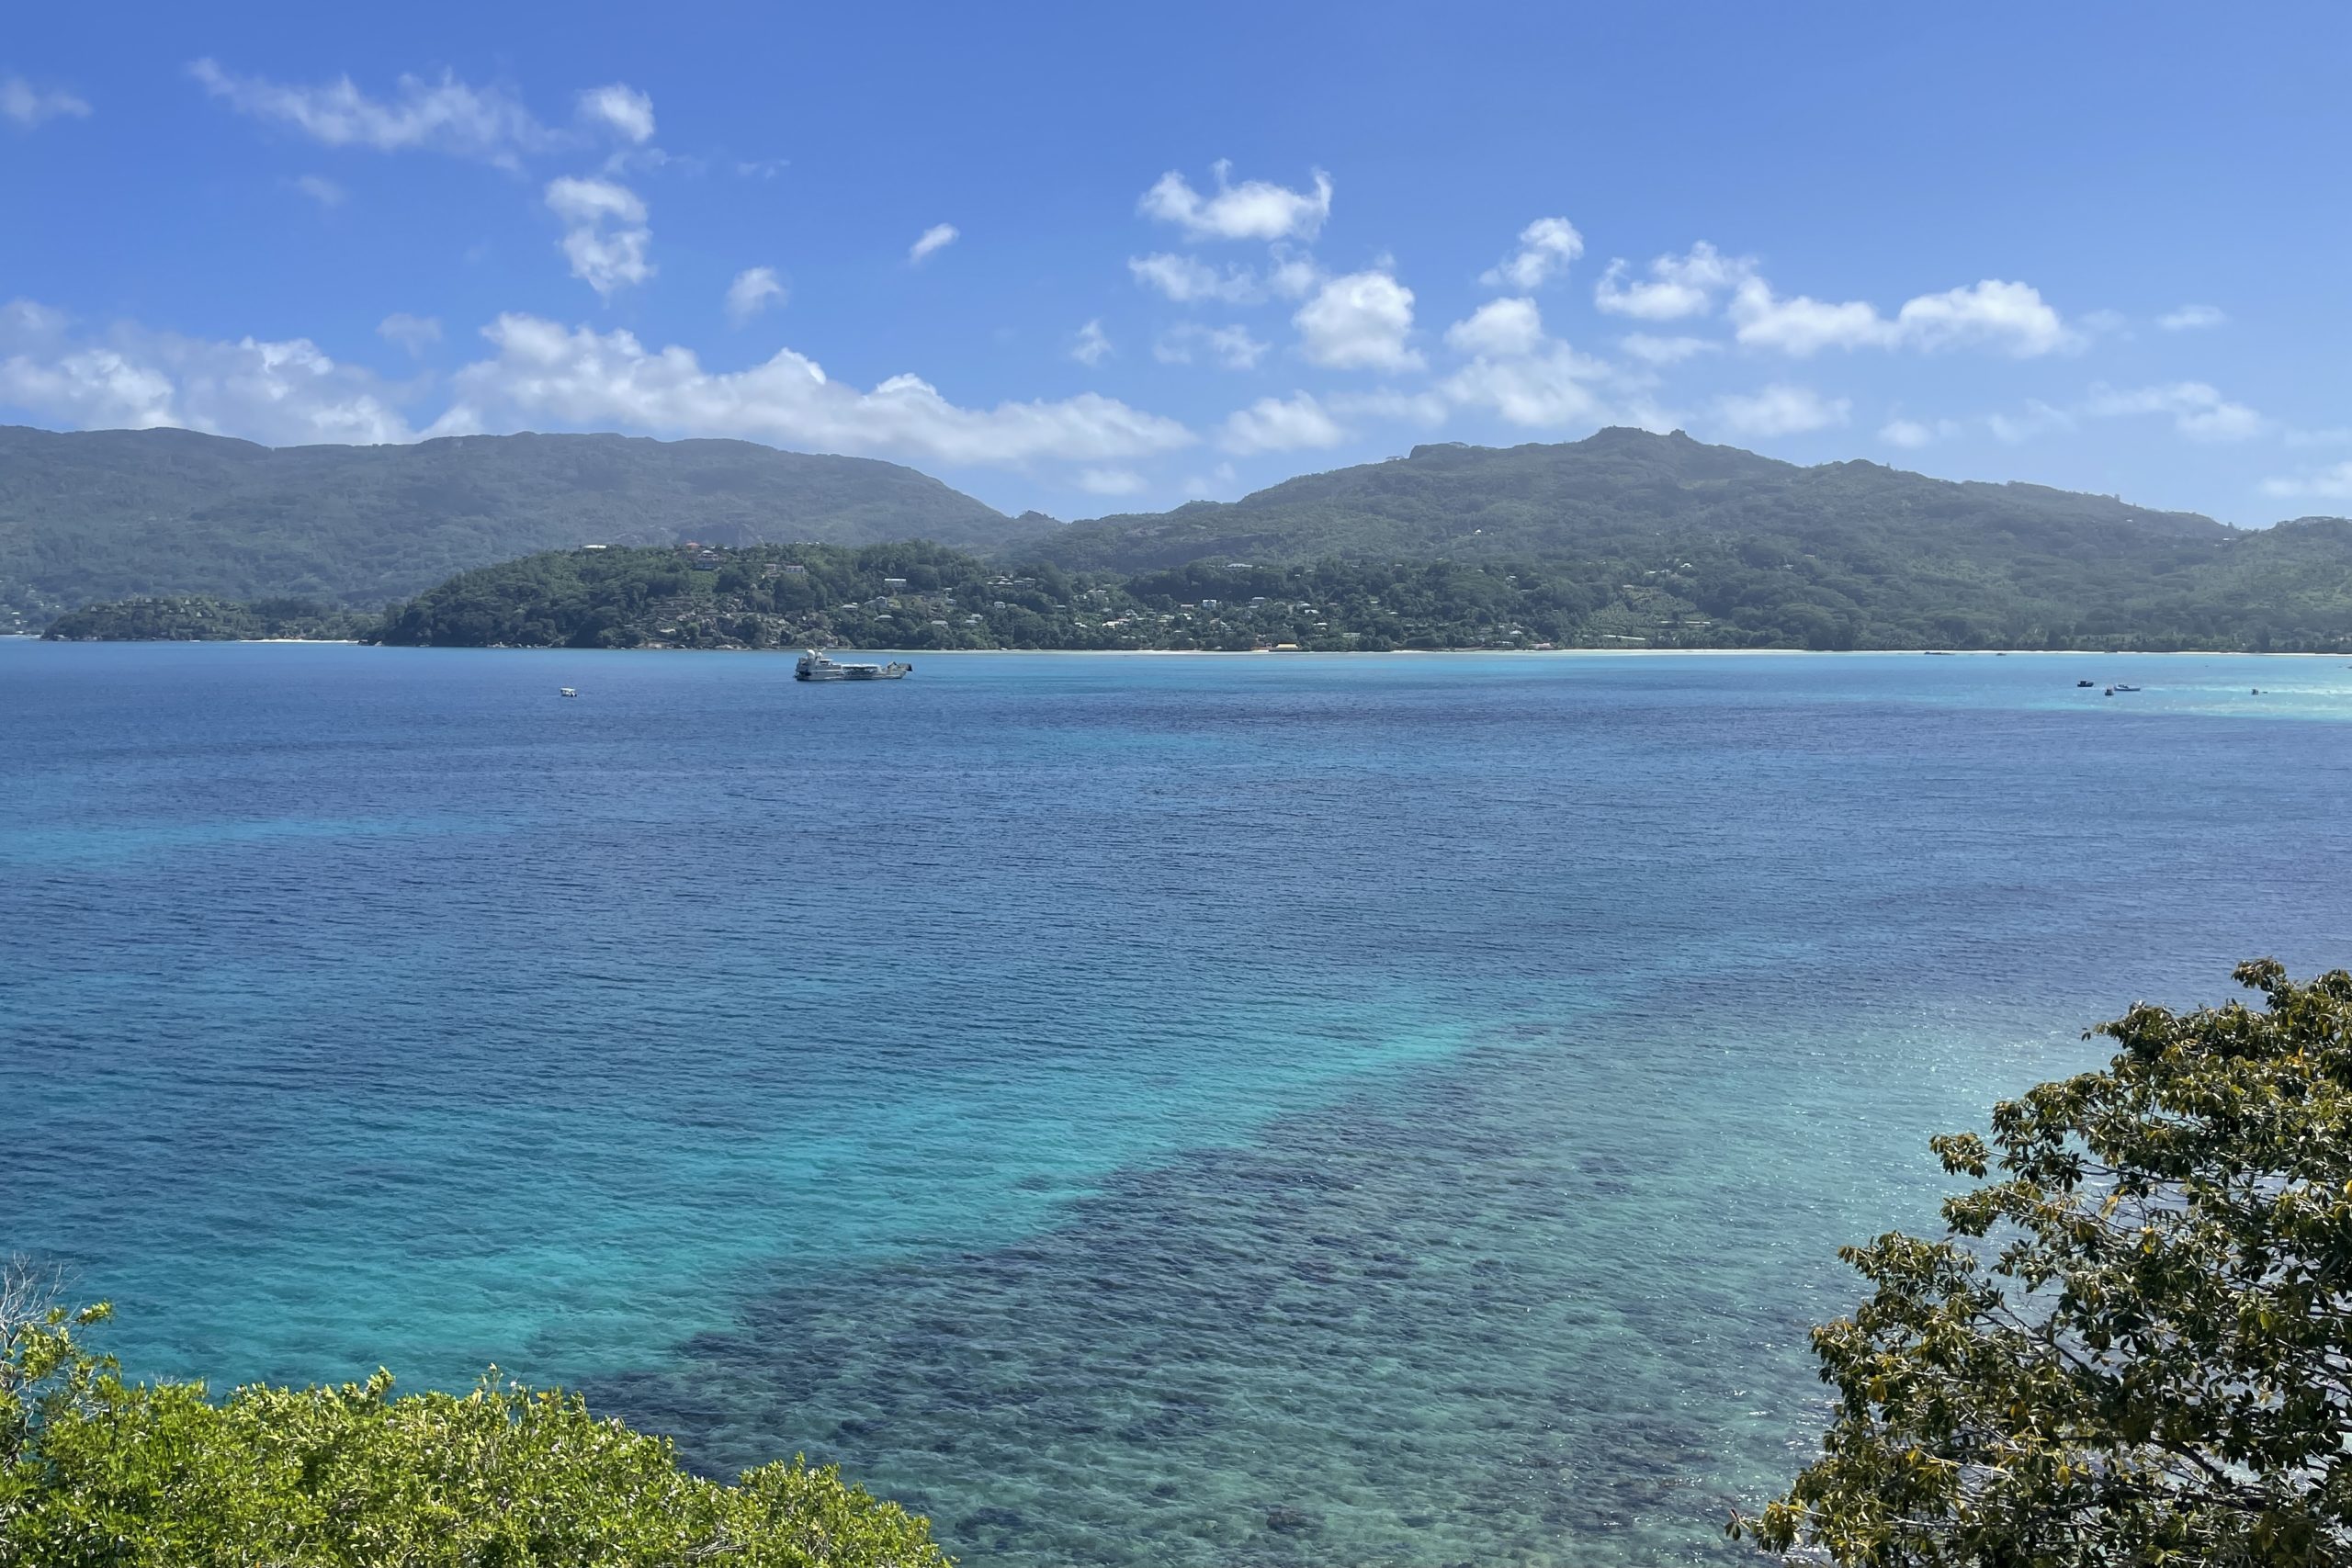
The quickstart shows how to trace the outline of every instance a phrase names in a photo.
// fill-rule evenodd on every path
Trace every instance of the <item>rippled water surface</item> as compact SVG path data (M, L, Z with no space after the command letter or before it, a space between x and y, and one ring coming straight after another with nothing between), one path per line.
M2218 1000L2236 959L2274 953L2300 971L2352 960L2352 672L2340 659L2030 657L924 657L904 683L797 687L782 657L0 644L0 1249L35 1253L119 1304L109 1343L137 1372L339 1381L387 1363L410 1385L467 1383L487 1364L578 1385L714 1471L805 1450L922 1508L968 1564L1612 1563L1717 1560L1721 1518L1799 1463L1820 1417L1804 1329L1852 1300L1837 1245L1934 1216L1929 1132L1977 1123L1993 1098L2099 1057L2079 1031L2135 999Z

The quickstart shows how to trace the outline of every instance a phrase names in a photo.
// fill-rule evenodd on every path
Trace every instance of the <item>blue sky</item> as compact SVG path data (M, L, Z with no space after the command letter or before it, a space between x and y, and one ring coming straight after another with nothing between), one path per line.
M1558 441L1634 423L1812 462L1860 457L1949 477L2032 479L2253 523L2352 510L2345 67L2352 11L2322 6L458 6L39 7L13 16L0 55L0 419L64 429L174 423L281 445L530 428L720 435L908 461L1002 507L1076 517L1219 497L1436 440Z

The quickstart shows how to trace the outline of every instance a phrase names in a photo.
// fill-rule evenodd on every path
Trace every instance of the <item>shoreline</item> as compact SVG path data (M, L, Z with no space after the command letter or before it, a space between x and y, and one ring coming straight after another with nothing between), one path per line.
M1184 649L965 649L851 648L828 644L835 651L913 658L1032 657L1257 659L1548 658L1849 658L1853 657L2199 658L2352 660L2352 651L2211 649L2102 650L2025 649L1838 649L1724 648L1563 649L1465 649L1363 650ZM689 653L797 656L802 645L765 649L496 647L436 645L413 648L345 639L267 637L205 639L148 638L58 639L77 645L212 646L332 646L422 652L482 652L589 655ZM36 634L0 634L0 639L40 643L52 640Z

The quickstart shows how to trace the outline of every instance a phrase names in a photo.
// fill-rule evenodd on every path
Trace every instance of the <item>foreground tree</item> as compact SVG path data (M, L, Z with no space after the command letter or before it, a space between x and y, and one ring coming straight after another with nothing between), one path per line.
M77 1336L107 1316L104 1305L74 1313L29 1305L23 1291L0 1288L0 1568L948 1568L922 1520L798 1461L752 1469L729 1487L679 1471L669 1443L592 1416L579 1396L498 1383L494 1372L470 1393L392 1397L390 1374L335 1389L241 1388L216 1404L199 1383L127 1384L110 1359L91 1355Z
M2098 1030L2121 1046L2107 1069L2041 1086L1994 1111L1992 1147L1972 1134L1934 1141L1948 1172L1995 1180L1946 1202L1944 1240L1892 1234L1843 1253L1874 1289L1853 1316L1815 1330L1814 1346L1838 1400L1821 1455L1759 1518L1736 1518L1731 1529L1776 1551L1810 1544L1842 1563L1927 1565L2352 1564L2352 976L2338 970L2300 986L2269 960L2241 965L2235 976L2265 999L2182 1016L2144 1005Z

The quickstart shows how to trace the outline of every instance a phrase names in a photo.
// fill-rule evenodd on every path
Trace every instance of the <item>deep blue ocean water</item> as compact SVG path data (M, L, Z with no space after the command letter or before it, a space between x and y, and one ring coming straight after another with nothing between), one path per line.
M2299 971L2352 963L2352 668L2320 659L1854 656L935 657L895 685L800 687L784 656L420 651L288 646L0 645L0 1247L65 1268L77 1293L119 1303L107 1343L141 1374L467 1384L485 1367L574 1385L715 1471L806 1450L924 1510L970 1564L1614 1563L1720 1560L1725 1509L1759 1499L1808 1453L1822 1409L1804 1328L1853 1301L1838 1245L1932 1218L1946 1183L1924 1144L2032 1081L2102 1059L2080 1030L2138 999L2218 1001L2235 960L2272 953Z

